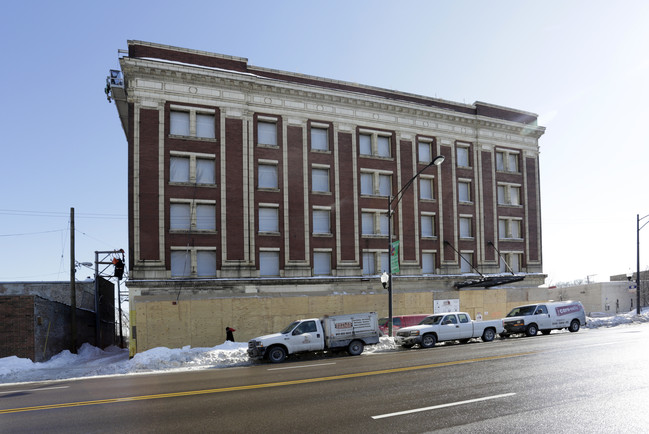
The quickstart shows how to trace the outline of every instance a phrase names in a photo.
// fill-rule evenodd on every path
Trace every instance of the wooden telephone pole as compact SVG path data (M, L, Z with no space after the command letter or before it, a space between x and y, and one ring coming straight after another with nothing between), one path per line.
M73 354L77 352L77 338L76 311L76 298L75 275L76 268L75 251L75 233L74 212L74 208L70 208L70 269L71 313L71 333L70 350Z

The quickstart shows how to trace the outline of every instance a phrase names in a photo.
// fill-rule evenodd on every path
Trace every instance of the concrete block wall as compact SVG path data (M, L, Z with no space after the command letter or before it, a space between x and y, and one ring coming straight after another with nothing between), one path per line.
M388 299L386 294L332 294L315 296L298 295L292 296L268 296L208 298L184 300L162 300L158 297L139 296L132 301L131 324L136 326L135 339L131 348L131 355L157 347L177 348L187 345L194 347L211 347L224 343L226 336L225 327L237 329L234 335L237 341L244 342L257 336L277 332L296 319L348 313L375 311L382 317L387 316ZM514 306L541 301L547 301L547 291L533 288L524 296L520 295L521 290L509 288L462 291L397 293L393 295L393 315L425 313L434 313L434 300L460 299L460 310L466 311L475 318L479 312L484 320L503 318Z

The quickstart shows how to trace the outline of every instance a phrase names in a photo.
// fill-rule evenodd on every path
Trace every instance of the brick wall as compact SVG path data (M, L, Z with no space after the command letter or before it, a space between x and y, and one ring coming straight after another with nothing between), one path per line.
M0 296L0 341L0 357L16 356L22 358L34 359L34 296Z

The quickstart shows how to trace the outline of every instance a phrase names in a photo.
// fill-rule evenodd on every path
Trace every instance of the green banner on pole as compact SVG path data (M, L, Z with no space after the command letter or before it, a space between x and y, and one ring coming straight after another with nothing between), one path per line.
M391 272L394 273L398 273L399 271L399 262L398 258L399 254L399 241L394 241L391 246L390 256L391 266Z

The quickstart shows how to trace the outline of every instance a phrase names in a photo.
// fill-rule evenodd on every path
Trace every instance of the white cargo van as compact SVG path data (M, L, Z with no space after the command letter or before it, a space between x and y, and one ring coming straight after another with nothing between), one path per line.
M563 302L549 302L519 306L513 309L503 320L504 332L500 334L502 338L514 334L523 333L528 336L535 336L539 330L544 334L548 334L554 329L561 329L566 328L571 332L577 332L581 326L586 324L586 318L584 309L582 305L579 301L567 301Z

